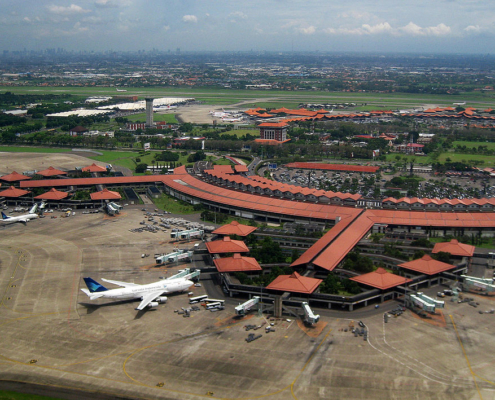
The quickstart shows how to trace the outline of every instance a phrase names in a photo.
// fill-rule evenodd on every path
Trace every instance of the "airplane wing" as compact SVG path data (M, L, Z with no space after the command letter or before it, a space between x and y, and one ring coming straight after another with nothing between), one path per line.
M110 280L103 278L101 279L104 281L113 284L123 287L130 287L141 286L138 284L125 282L119 281Z
M141 302L136 309L138 310L142 310L147 307L148 304L158 297L164 292L162 291L156 291L147 294L144 296Z

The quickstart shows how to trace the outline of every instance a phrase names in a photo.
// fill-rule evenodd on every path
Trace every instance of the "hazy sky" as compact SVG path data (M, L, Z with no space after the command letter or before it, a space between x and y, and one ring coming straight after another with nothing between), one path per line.
M131 0L0 0L0 50L37 49L60 47L70 50L149 50L153 48L175 51L178 46L182 51L241 50L298 51L302 50L337 51L485 53L495 53L495 0L349 0L345 1L325 0Z

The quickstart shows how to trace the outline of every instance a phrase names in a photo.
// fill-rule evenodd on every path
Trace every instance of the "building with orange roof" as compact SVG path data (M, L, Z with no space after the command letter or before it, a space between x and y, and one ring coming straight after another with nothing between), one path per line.
M284 292L288 292L304 294L312 294L316 290L323 280L302 276L296 271L290 275L280 275L265 288L268 290L272 290Z
M436 243L432 251L435 254L440 252L444 252L449 253L454 256L467 257L471 257L474 255L475 247L470 245L461 243L457 239L453 239L449 242Z
M248 173L249 171L248 167L245 165L235 165L234 168L235 172L238 173Z
M206 246L210 254L236 253L245 253L250 251L243 241L233 240L230 237L226 236L221 240L206 242Z
M385 290L405 284L412 280L392 273L387 272L384 268L379 268L372 272L368 273L355 277L349 279L363 285L373 287L381 290Z
M105 188L101 191L95 192L90 194L91 199L94 200L119 200L121 199L121 195L117 192L113 191L109 191L109 190Z
M229 224L224 225L218 228L211 233L221 235L235 235L244 237L247 236L256 230L257 230L257 227L250 226L242 224L236 221L233 221Z
M45 170L39 171L35 174L45 177L50 177L60 175L67 175L67 172L62 171L51 166Z
M438 274L442 272L448 271L455 268L455 265L445 263L434 259L430 255L425 255L421 258L398 265L398 267L410 270L424 274L429 276Z
M343 171L356 172L371 173L375 173L381 168L376 166L364 166L341 164L332 164L305 162L294 162L285 165L288 168L307 169L322 170Z
M5 175L0 177L0 181L9 182L18 182L22 181L29 180L32 178L18 173L15 171L14 170L11 174Z
M257 126L260 130L260 140L275 140L279 142L283 142L287 141L287 131L288 123L284 121L279 122L272 122L262 123Z
M246 272L261 271L262 269L256 259L252 257L245 257L238 253L235 253L232 257L218 258L214 259L214 263L217 268L218 272L222 273L229 272Z
M64 199L68 196L68 193L66 192L59 191L54 188L53 188L47 192L42 194L35 197L33 198L36 200L49 200L58 201Z
M0 191L0 197L10 198L15 199L15 198L19 198L28 194L32 192L25 190L17 188L13 187L15 186L10 186L7 190Z
M89 166L82 168L82 171L85 172L95 173L96 172L107 172L107 169L104 167L102 167L94 163Z

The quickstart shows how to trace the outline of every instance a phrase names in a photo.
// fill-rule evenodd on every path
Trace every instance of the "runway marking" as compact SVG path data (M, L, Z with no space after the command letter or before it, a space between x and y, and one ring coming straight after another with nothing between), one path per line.
M21 265L20 264L21 258L24 254L25 253L21 250L17 249L14 253L19 255L14 270L11 274L10 280L8 282L4 294L0 303L0 307L5 306L4 301L5 303L6 297L7 299L9 289L14 281L17 270Z
M472 369L471 365L461 339L452 315L450 313L449 316L453 325L455 331L460 345L468 367L472 376L475 385L481 400L483 399L479 388L476 379L476 375Z

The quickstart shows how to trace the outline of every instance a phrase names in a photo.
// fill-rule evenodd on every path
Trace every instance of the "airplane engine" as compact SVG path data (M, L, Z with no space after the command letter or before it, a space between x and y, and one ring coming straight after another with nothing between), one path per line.
M149 308L153 308L158 307L159 303L157 302L151 302L146 306Z
M159 297L155 299L156 302L161 303L162 303L162 304L167 302L168 298L165 296L161 296L163 297Z

